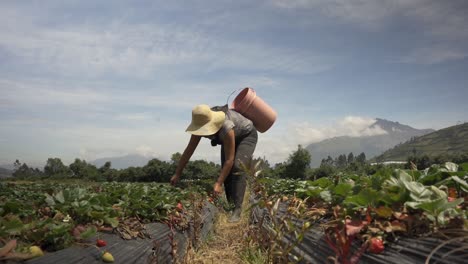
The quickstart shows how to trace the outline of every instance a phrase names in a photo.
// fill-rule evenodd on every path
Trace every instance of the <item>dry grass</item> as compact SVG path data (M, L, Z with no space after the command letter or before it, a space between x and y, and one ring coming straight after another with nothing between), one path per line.
M240 222L236 223L229 223L227 220L229 216L225 213L220 213L216 222L213 233L206 243L205 243L196 251L190 250L186 263L207 264L215 263L232 264L242 263L239 253L244 248L244 235L248 227L248 216L244 213Z
M241 220L237 223L228 223L229 213L222 212L218 214L212 233L209 236L206 242L201 245L196 251L192 249L189 251L184 262L188 264L209 264L213 263L232 264L236 264L243 263L240 257L239 253L245 250L246 245L244 236L247 232L249 227L249 216L250 212L246 209L249 208L249 190L247 189L244 196L243 211L241 216Z

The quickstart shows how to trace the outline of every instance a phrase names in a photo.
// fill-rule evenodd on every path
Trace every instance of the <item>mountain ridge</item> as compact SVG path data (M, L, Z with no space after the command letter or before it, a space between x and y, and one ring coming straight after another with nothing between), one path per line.
M111 168L118 169L125 169L129 167L142 167L146 165L150 160L155 158L157 157L147 157L142 155L136 154L129 154L124 156L112 157L100 158L89 162L89 163L94 165L99 168L109 161L111 162Z
M434 157L440 155L456 155L468 153L468 123L465 123L441 129L419 137L414 138L402 144L388 150L375 158L375 160L382 161L406 161L408 156L419 156L426 155L430 157Z
M361 136L340 136L326 139L315 143L309 144L306 148L312 156L311 167L319 167L321 160L330 156L334 158L342 154L347 154L351 152L355 155L357 155L363 152L365 153L368 159L381 154L385 151L414 137L420 136L435 131L432 129L417 129L407 125L392 121L380 118L376 118L374 123L362 130ZM365 135L367 134L363 132L373 132L378 134Z

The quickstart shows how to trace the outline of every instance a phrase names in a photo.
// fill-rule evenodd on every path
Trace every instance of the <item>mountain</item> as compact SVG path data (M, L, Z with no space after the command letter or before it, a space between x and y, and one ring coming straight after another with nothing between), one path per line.
M15 168L13 162L11 164L5 163L0 164L0 168L1 168L13 171Z
M464 154L468 153L468 123L462 124L442 129L411 140L386 151L381 155L375 158L376 160L387 161L406 161L407 157L411 155L427 155L431 157L442 155L446 155L450 156L460 154Z
M146 165L147 165L148 161L152 159L152 158L136 154L131 154L126 156L102 158L89 162L99 168L100 167L104 165L107 161L111 161L111 168L118 169L125 169L129 167L142 167Z
M11 170L0 167L0 179L3 178L7 178L12 176L13 171Z
M348 155L351 151L356 156L364 151L368 159L380 154L389 149L399 144L407 141L414 137L421 136L435 131L431 129L416 129L404 124L383 119L377 118L375 122L366 129L373 130L377 129L382 132L382 134L376 135L355 137L345 136L336 137L328 139L315 143L310 144L306 148L312 155L311 167L317 167L321 164L321 160L330 156L334 158L342 154Z

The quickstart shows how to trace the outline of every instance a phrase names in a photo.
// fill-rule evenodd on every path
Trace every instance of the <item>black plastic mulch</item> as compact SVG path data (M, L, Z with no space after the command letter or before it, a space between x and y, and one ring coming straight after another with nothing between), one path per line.
M368 263L385 264L389 263L408 264L425 263L427 258L431 253L435 249L445 241L431 237L418 237L414 238L402 237L395 242L392 242L385 245L385 250L379 254L364 253L359 262L360 263ZM301 263L331 263L327 258L335 255L333 251L325 240L323 232L319 226L315 227L305 234L304 239L293 251L294 255L302 257ZM450 264L461 263L468 263L468 250L466 243L453 242L440 247L431 258L429 263L433 264L438 263ZM254 207L252 211L252 221L258 224L260 220L267 211L258 207ZM357 242L352 245L355 252L359 246ZM263 229L269 224L269 221L263 221ZM289 237L284 237L284 241L289 241ZM299 226L303 223L297 223Z
M115 263L123 263L127 264L134 263L172 263L173 261L171 254L171 243L168 237L171 232L168 226L162 223L151 223L146 225L147 232L151 235L151 239L144 239L124 240L116 234L111 234L103 233L99 236L107 242L107 246L103 248L111 253L115 259ZM45 256L24 262L30 264L48 264L52 263L83 264L102 263L100 252L94 247L71 246L73 247L62 250L56 252L48 253ZM215 216L218 210L213 204L206 203L203 209L203 221L200 231L200 239L204 240L213 227ZM189 241L193 235L191 231L181 232L175 231L175 240L177 244L177 252L179 260L184 258ZM95 237L89 241L95 241ZM155 250L153 249L155 244L157 245Z

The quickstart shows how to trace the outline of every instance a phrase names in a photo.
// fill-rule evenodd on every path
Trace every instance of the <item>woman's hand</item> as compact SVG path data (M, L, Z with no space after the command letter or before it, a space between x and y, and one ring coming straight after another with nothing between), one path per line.
M218 195L220 195L223 191L223 189L220 183L216 182L214 185L214 193Z
M180 179L180 176L176 174L172 176L170 180L171 185L175 186Z

